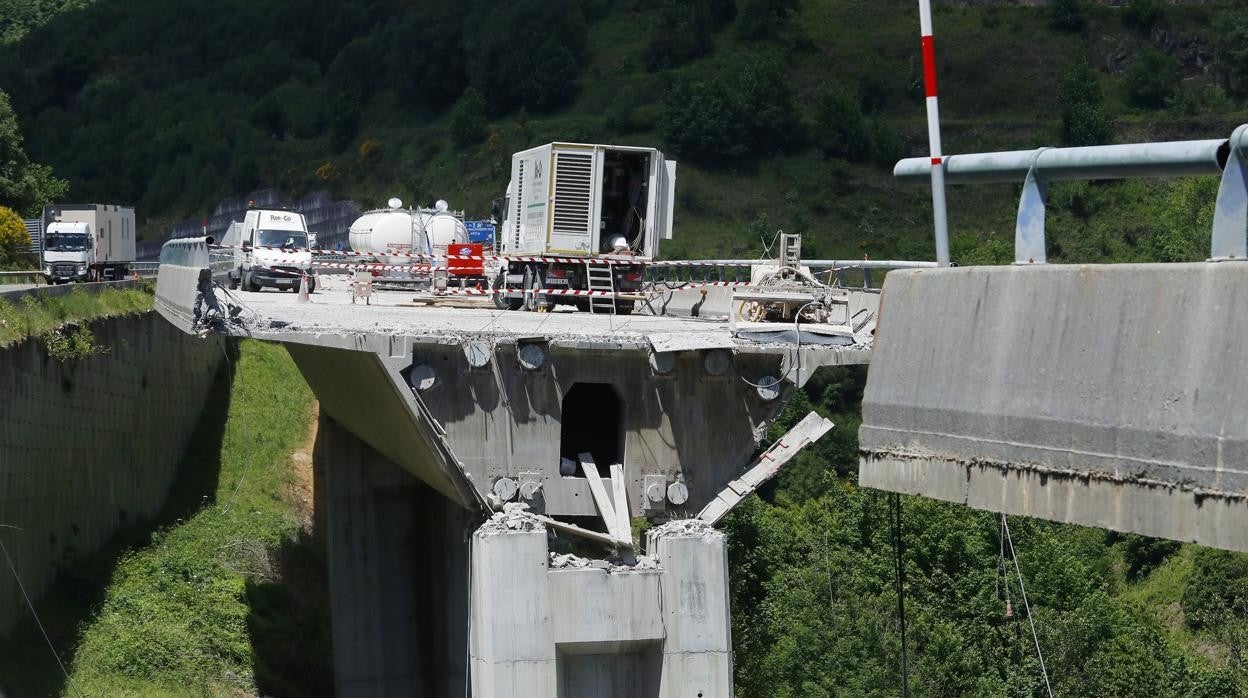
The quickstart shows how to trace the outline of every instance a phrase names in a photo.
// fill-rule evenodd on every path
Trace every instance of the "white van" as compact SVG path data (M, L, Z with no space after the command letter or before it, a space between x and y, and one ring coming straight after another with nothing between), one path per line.
M308 275L308 290L315 291L316 279L311 270L311 241L304 216L294 211L271 209L252 209L247 211L243 221L232 223L220 244L233 249L236 264L229 274L231 289L236 289L241 285L244 290L257 291L264 287L298 290L302 275Z

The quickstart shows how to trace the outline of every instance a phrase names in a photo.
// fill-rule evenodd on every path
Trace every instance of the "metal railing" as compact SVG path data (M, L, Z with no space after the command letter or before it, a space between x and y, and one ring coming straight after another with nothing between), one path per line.
M1248 124L1239 126L1228 139L1222 139L1064 148L1042 148L1031 150L946 156L942 165L948 184L1023 183L1017 214L1015 236L1015 264L1046 263L1045 240L1046 186L1049 181L1092 180L1157 177L1221 176L1211 234L1210 261L1248 260L1248 129ZM901 181L915 182L926 181L933 167L929 158L908 158L897 163L893 174Z
M665 285L672 287L688 284L741 283L751 281L753 267L779 264L777 260L759 259L745 260L737 259L668 261L654 263L646 269L646 281L652 285ZM834 284L848 288L858 287L850 277L851 273L860 273L862 282L860 288L870 289L875 288L872 270L883 273L895 269L935 268L938 264L933 261L885 260L804 260L800 264L830 285Z

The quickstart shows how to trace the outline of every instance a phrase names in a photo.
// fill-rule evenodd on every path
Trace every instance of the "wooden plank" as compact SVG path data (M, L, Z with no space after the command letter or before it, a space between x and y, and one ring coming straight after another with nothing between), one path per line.
M614 508L609 498L596 465L590 453L581 453L578 457L589 484L592 495L607 528L612 537L616 539L616 516Z
M627 490L624 475L623 466L619 464L611 464L610 471L613 488L613 495L616 520L615 536L619 539L622 544L631 544L632 540L631 527L631 518L627 498Z

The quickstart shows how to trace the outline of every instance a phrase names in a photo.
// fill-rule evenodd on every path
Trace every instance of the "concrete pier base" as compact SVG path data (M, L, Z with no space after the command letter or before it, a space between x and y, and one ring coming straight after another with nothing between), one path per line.
M499 515L478 529L472 541L470 645L473 695L479 698L595 697L600 698L720 698L732 695L731 644L725 539L721 533L689 521L659 527L648 536L650 553L634 568L578 559L551 566L545 527L522 518Z
M328 417L321 417L316 452L317 474L322 484L325 534L328 554L336 695L341 697L368 696L436 697L465 695L467 627L467 533L475 523L468 513L380 454Z

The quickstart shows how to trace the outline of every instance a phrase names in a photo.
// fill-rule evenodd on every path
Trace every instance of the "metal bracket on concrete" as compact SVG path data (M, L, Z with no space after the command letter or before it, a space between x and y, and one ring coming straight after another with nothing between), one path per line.
M1213 220L1210 261L1248 260L1248 167L1243 150L1243 139L1248 136L1248 125L1240 125L1233 133L1229 142L1229 151L1222 174Z
M716 524L746 497L777 474L782 466L796 456L803 448L819 439L833 427L833 423L812 411L761 455L741 477L731 482L699 513L698 518L712 525Z
M1046 264L1045 237L1046 202L1047 186L1038 173L1037 164L1040 157L1047 148L1039 148L1036 152L1026 176L1020 198L1016 220L1014 265Z

